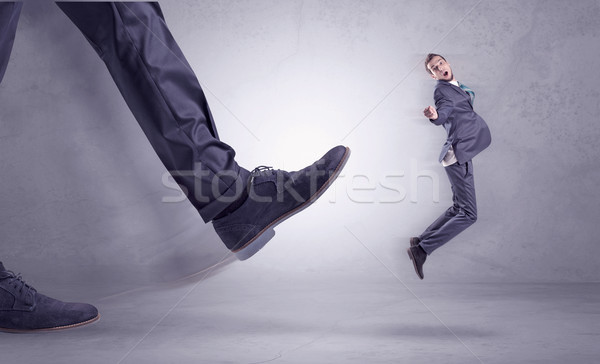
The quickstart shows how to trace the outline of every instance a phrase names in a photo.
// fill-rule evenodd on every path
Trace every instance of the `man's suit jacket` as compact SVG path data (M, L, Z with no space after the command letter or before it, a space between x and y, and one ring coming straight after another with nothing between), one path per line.
M436 125L443 125L447 132L448 138L442 149L439 159L440 163L451 146L459 163L461 164L470 160L491 144L491 135L488 126L480 116L474 112L470 96L463 90L459 87L455 86L448 82L439 80L437 84L434 93L434 97L438 118L430 121Z

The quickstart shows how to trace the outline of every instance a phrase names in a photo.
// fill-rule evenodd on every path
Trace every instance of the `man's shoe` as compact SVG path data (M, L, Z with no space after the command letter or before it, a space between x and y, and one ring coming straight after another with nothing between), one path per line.
M68 303L57 300L38 293L35 289L24 282L20 275L16 275L12 272L6 270L0 262L0 331L13 332L29 332L58 330L81 326L99 320L98 310L92 305L80 303Z
M419 244L421 240L417 237L411 237L410 240L410 247L416 246L419 245Z
M409 256L409 257L413 263L414 268L416 273L420 279L424 279L423 269L423 265L427 257L427 253L418 245L417 246L413 246L406 250Z
M350 149L343 146L337 146L329 151L320 159L310 166L295 172L288 172L267 167L258 167L251 174L248 184L248 196L243 204L230 214L213 221L213 227L226 246L241 260L248 259L261 249L275 234L274 227L285 220L307 207L323 194L339 175L350 155Z

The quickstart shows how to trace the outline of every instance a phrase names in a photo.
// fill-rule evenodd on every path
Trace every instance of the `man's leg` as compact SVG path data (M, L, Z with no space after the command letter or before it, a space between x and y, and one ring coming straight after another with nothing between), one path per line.
M212 221L215 229L225 245L242 259L246 259L258 251L274 234L273 227L315 201L339 174L349 155L349 149L341 146L334 148L311 166L297 172L278 171L258 169L252 173L236 164L234 149L219 140L207 102L197 79L167 27L158 3L136 2L108 3L58 2L59 6L81 31L103 60L128 105L157 153L176 181L188 195L188 199L197 209L205 222Z
M451 183L451 188L453 192L453 205L449 208L442 214L429 226L425 230L419 237L410 237L410 247L418 245L423 240L427 239L437 232L436 231L447 223L451 219L460 212L460 209Z
M161 160L206 222L211 220L225 209L245 187L249 172L236 163L234 150L228 145L220 141L204 94L191 68L167 27L158 3L135 2L109 3L59 2L58 5L81 31L103 60L122 95Z
M0 331L15 332L26 332L56 330L76 327L96 321L99 317L98 311L94 306L87 304L62 302L39 293L32 287L23 281L20 275L16 275L11 271L5 269L4 265L0 261ZM4 76L11 52L22 4L13 2L0 2L0 83Z
M14 40L19 17L23 3L17 2L0 2L0 82L2 81L8 64Z
M418 244L410 247L408 251L409 256L413 262L417 275L423 280L423 272L422 267L427 256L440 247L448 242L475 222L477 218L476 196L474 182L472 160L462 164L456 163L445 168L452 187L454 204L427 229L421 236Z
M446 172L451 183L453 194L454 205L452 208L456 213L452 216L441 226L430 235L421 240L420 246L429 254L449 241L477 221L477 209L472 160L459 165L458 163L445 167Z
M425 230L418 238L420 242L427 239L436 233L436 231L446 224L450 220L460 212L455 200L454 205L449 208L441 215L429 226ZM453 201L455 199L453 192Z

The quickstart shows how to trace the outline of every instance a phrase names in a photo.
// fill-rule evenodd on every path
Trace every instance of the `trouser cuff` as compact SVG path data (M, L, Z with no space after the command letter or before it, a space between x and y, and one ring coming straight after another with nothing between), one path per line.
M221 195L200 209L198 210L205 223L207 223L212 220L232 204L239 198L241 198L246 188L250 176L250 172L240 166L238 176L228 189L224 191Z

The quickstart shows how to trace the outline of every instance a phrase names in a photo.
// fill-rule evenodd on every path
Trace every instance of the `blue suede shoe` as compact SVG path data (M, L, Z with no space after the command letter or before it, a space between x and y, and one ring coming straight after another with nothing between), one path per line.
M80 303L66 303L46 296L39 293L33 288L24 282L19 275L5 269L2 263L0 263L0 331L11 332L29 332L58 330L81 326L99 320L98 310L92 305Z
M350 155L350 149L343 146L337 146L329 151L320 159L310 166L295 172L288 172L267 167L258 167L251 174L248 186L248 196L241 206L228 215L213 221L213 227L226 246L241 260L248 259L262 248L275 234L274 227L285 220L307 207L320 197L339 175Z

